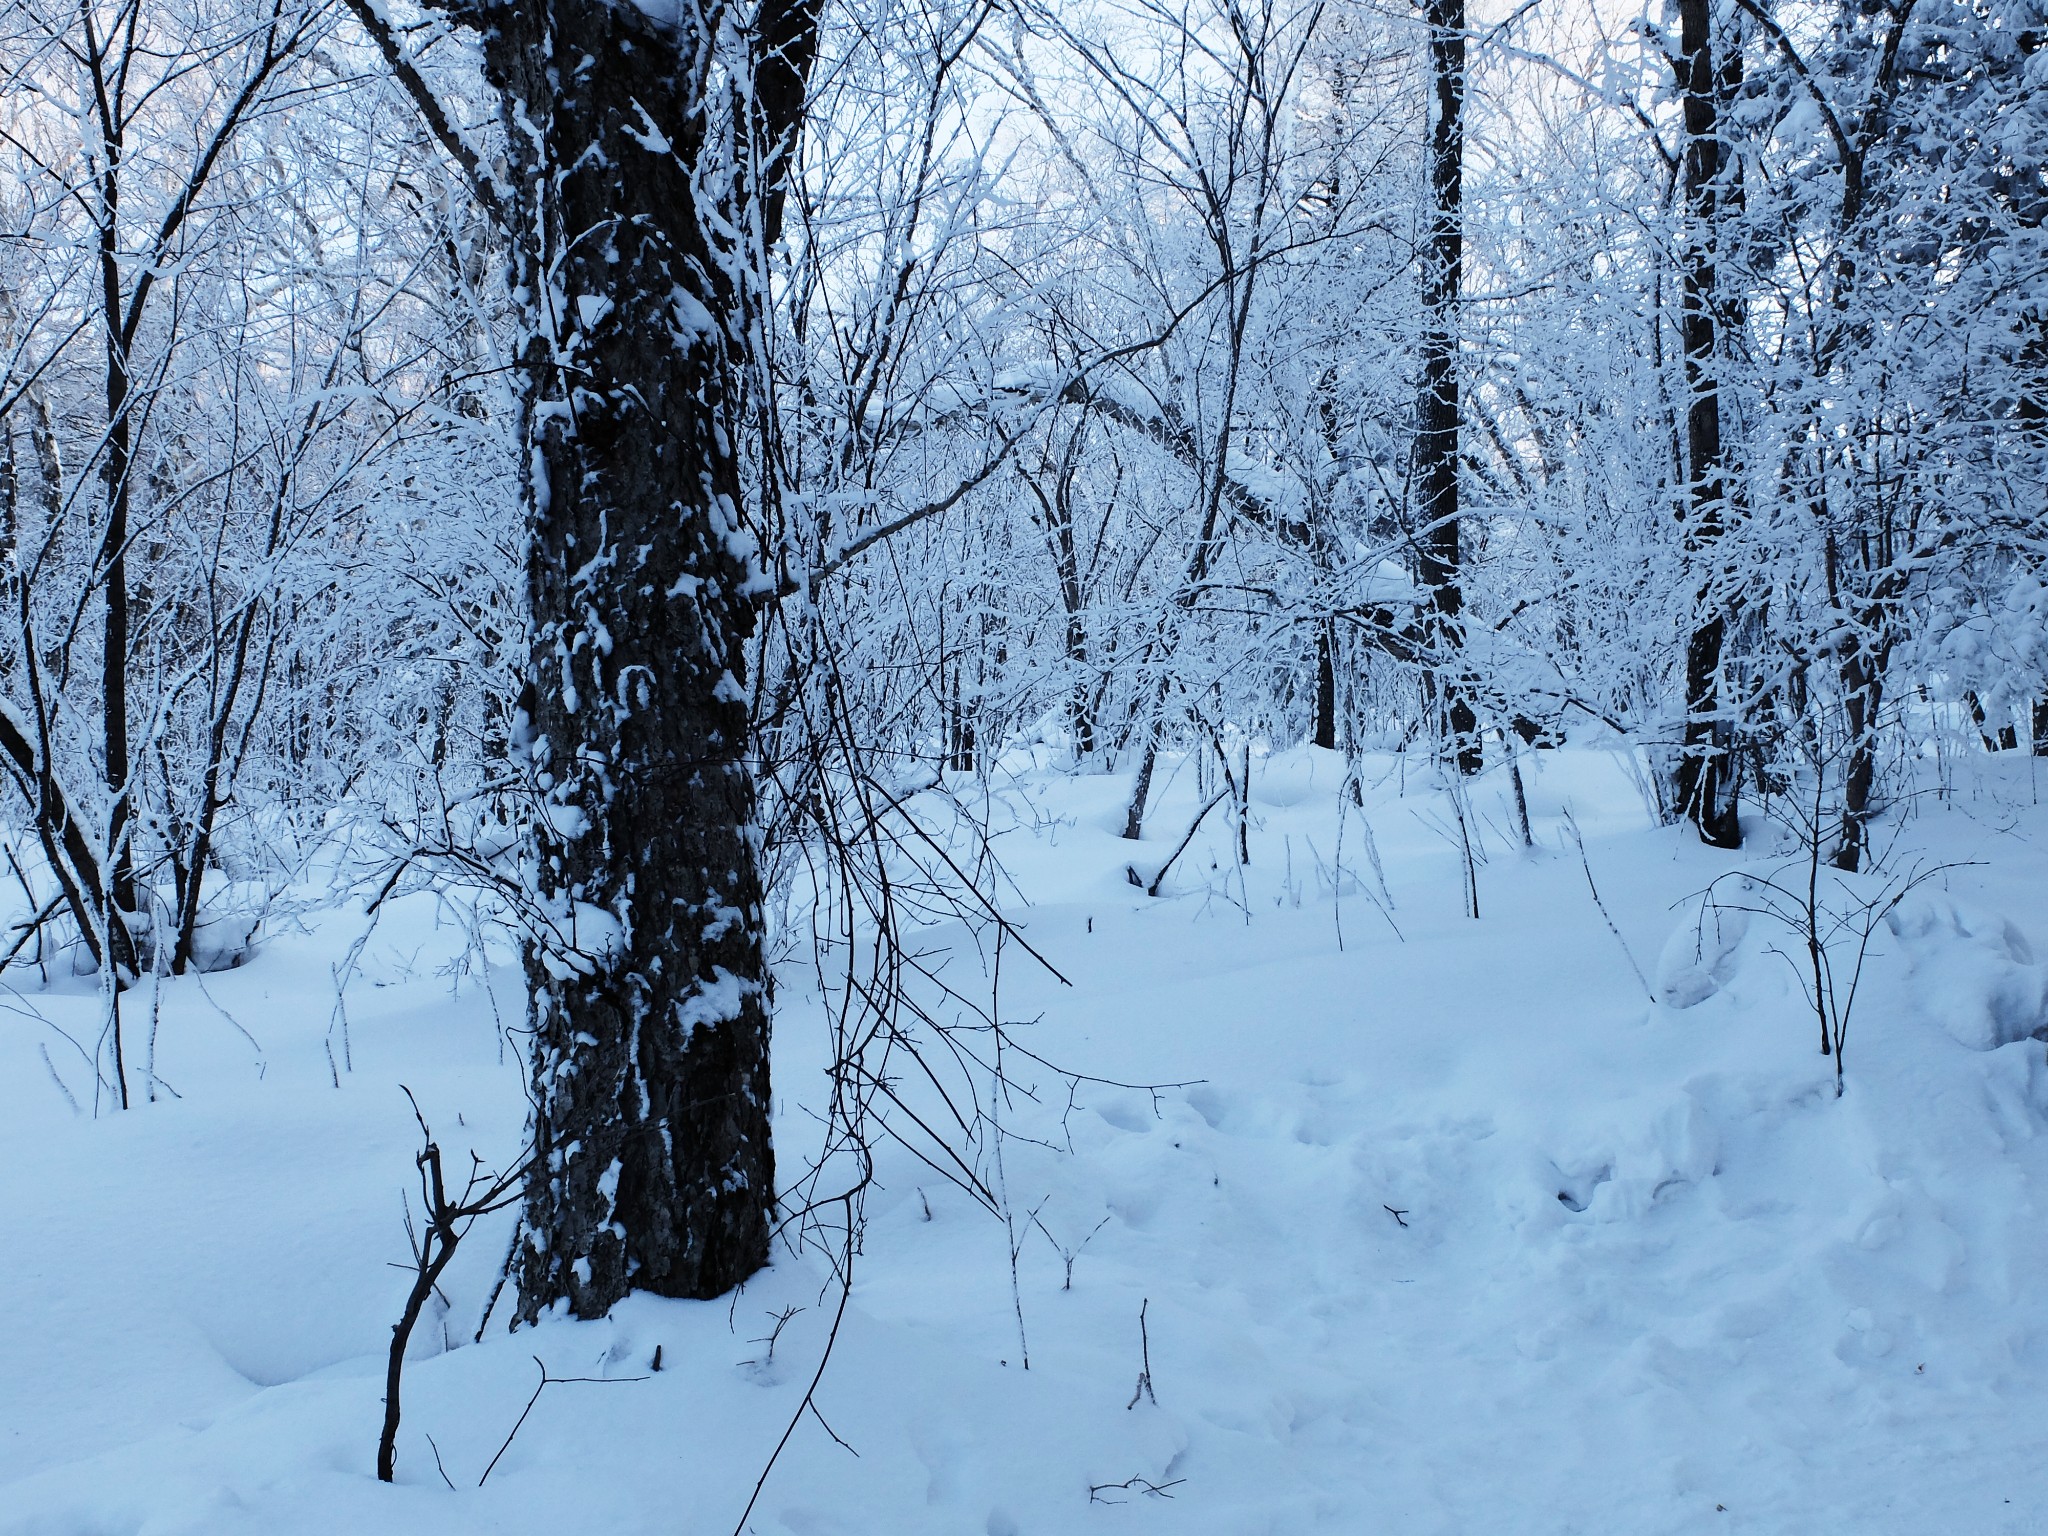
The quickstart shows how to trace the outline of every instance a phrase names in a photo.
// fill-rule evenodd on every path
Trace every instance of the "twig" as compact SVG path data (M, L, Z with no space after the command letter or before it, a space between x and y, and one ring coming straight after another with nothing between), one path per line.
M814 1412L814 1397L832 1355L850 1297L852 1285L852 1264L853 1244L849 1241L844 1256L839 1300L820 1360L801 1401L759 1475L747 1503L733 1529L733 1536L743 1536L746 1524L774 1467L806 1411ZM847 1196L849 1233L853 1230L852 1196Z
M472 1341L480 1343L506 1283L524 1230L524 1214L515 1223L505 1256L480 1318Z
M792 1304L768 1315L774 1320L770 1335L748 1341L768 1345L766 1354L761 1360L744 1362L746 1364L764 1367L772 1363L781 1332L791 1320L805 1309Z
M1149 1338L1147 1326L1147 1313L1149 1306L1149 1297L1141 1302L1140 1322L1141 1338L1141 1368L1133 1395L1127 1406L1127 1411L1133 1410L1142 1397L1157 1407L1157 1401L1153 1387L1149 1359Z
M540 1397L549 1380L545 1366L538 1356L533 1356L534 1362L541 1372L541 1379L518 1419L479 1479L478 1488L482 1487L510 1445Z
M415 1160L420 1175L424 1226L414 1234L408 1207L407 1226L412 1241L414 1281L398 1322L394 1324L387 1364L384 1416L377 1457L378 1480L389 1483L395 1479L396 1438L401 1416L400 1395L405 1352L412 1331L459 1244L478 1217L509 1205L519 1197L529 1159L503 1174L489 1174L472 1152L472 1170L461 1192L451 1199L443 1176L442 1154L409 1088L402 1086L423 1135L424 1147Z
M1157 1117L1159 1096L1165 1090L1205 1085L1208 1080L1203 1079L1150 1083L1134 1083L1094 1076L1064 1068L1012 1040L1006 1043L1006 1049L1031 1059L1058 1075L1075 1083L1086 1082L1122 1089L1147 1092L1152 1096L1154 1110Z
M19 932L19 936L4 957L0 957L0 969L3 969L15 959L30 940L39 937L45 924L55 913L65 899L61 893L51 899L39 910L30 917L13 925Z
M1089 1486L1090 1502L1112 1505L1129 1502L1125 1500L1105 1498L1103 1494L1118 1491L1135 1491L1158 1498L1172 1498L1171 1489L1182 1485L1186 1479L1175 1479L1162 1484L1154 1483L1140 1476L1135 1476L1118 1483L1108 1483Z
M1614 936L1647 998L1654 1006L1657 1000L1654 992L1633 956L1625 939L1606 908L1595 883L1583 840L1570 809L1566 808L1563 814L1564 822L1578 849L1584 874L1594 902L1610 932Z
M547 1386L553 1384L621 1384L648 1380L645 1376L623 1377L551 1377L539 1356L531 1356L541 1372L541 1379L519 1417L480 1478L477 1486L481 1488L513 1441Z
M1106 1214L1079 1244L1071 1250L1062 1245L1047 1228L1034 1210L1031 1214L1031 1219L1062 1259L1064 1268L1063 1291L1071 1291L1074 1265L1079 1255L1092 1240L1113 1218Z
M438 1446L430 1432L426 1432L425 1436L432 1450L437 1470L443 1481L450 1491L454 1491L454 1485L445 1468Z
M38 1042L38 1049L49 1076L75 1114L83 1114L83 1110L76 1099L58 1073L50 1057L45 1043Z

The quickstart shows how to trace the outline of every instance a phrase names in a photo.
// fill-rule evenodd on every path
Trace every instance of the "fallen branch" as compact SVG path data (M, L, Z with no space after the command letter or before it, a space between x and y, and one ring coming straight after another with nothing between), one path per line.
M1136 1491L1152 1497L1172 1498L1170 1490L1183 1484L1186 1479L1175 1479L1162 1484L1154 1483L1138 1475L1118 1483L1108 1483L1089 1486L1090 1502L1114 1505L1128 1502L1127 1500L1102 1497L1107 1493L1122 1491Z

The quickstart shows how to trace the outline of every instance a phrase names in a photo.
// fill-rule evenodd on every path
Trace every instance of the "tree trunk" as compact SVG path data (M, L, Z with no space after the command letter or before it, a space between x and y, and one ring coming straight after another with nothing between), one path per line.
M1711 561L1724 527L1725 494L1718 366L1716 239L1723 169L1718 108L1721 82L1715 71L1710 0L1680 0L1681 56L1675 66L1684 99L1685 144L1684 185L1686 216L1681 324L1687 388L1686 437L1687 469L1687 549ZM1710 846L1740 848L1737 789L1739 757L1731 750L1733 734L1723 716L1721 673L1727 618L1719 582L1710 574L1694 594L1694 627L1685 653L1685 721L1675 783L1675 802Z
M1976 690L1965 690L1962 699L1978 732L1982 744L1987 751L2000 751L2002 743L1991 734L1988 717Z
M1316 678L1312 743L1315 747L1334 750L1337 746L1336 712L1337 698L1334 623L1325 620L1318 623L1316 629Z
M1875 777L1875 755L1869 744L1881 698L1882 678L1860 652L1843 666L1843 678L1848 690L1844 703L1851 745L1843 786L1843 811L1840 836L1831 860L1837 868L1853 873L1860 868L1868 839L1867 826Z
M1877 766L1877 727L1883 704L1887 668L1894 637L1880 604L1874 604L1870 620L1875 636L1853 641L1840 669L1849 739L1843 786L1843 811L1840 836L1831 860L1837 868L1853 873L1861 868L1868 846L1868 831Z
M1073 497L1074 476L1087 429L1085 421L1072 432L1056 465L1049 456L1039 472L1052 474L1055 483L1049 496L1033 473L1026 472L1021 479L1040 507L1042 526L1061 599L1064 616L1063 642L1070 679L1067 713L1076 763L1086 762L1096 751L1094 709L1090 694L1085 599L1075 533Z
M778 220L777 188L816 40L813 0L764 7L754 61L735 64L705 9L685 3L673 25L607 0L523 0L487 10L483 60L519 156L513 202L524 229L518 279L531 306L530 662L524 700L531 766L545 802L534 823L540 905L555 934L531 945L534 1158L518 1272L522 1320L562 1303L577 1317L601 1316L630 1289L705 1298L732 1288L766 1261L774 1187L769 1131L768 1000L743 654L761 581L740 520L741 349L747 345L746 272ZM754 139L701 92L724 73L735 99L755 101Z
M106 443L103 465L104 521L96 571L104 602L102 645L102 767L109 797L105 852L104 925L115 987L123 986L138 965L128 918L136 909L130 825L133 813L127 694L130 630L127 564L135 428L130 407L131 372L129 306L123 285L119 198L123 145L119 133L105 123L100 144L106 162L98 179L99 256L105 360Z
M1883 569L1844 641L1839 669L1848 733L1841 828L1833 859L1836 867L1853 873L1861 867L1867 847L1877 762L1877 730L1883 706L1889 661L1898 639L1897 606L1905 591L1908 575L1887 547L1879 546ZM1831 538L1828 553L1829 589L1839 611L1838 557Z
M1142 837L1144 813L1156 767L1158 748L1158 729L1156 707L1154 713L1146 718L1144 725L1145 731L1138 769L1134 775L1133 790L1126 809L1125 823L1120 835L1126 840L1136 841Z
M1069 712L1074 754L1078 762L1088 760L1095 752L1095 733L1088 681L1088 654L1085 602L1076 543L1072 499L1074 461L1079 449L1078 434L1060 468L1060 477L1053 496L1047 500L1049 537L1065 615L1064 638L1067 663L1071 673Z
M1433 96L1428 154L1432 210L1431 236L1423 257L1424 325L1415 466L1422 521L1418 565L1419 582L1429 592L1427 696L1461 772L1472 775L1483 767L1483 754L1464 672L1459 501L1461 406L1457 366L1462 258L1462 167L1466 63L1465 0L1426 0Z

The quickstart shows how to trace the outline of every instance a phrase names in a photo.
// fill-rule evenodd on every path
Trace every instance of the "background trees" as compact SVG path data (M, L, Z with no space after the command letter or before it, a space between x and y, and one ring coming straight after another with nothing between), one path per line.
M15 952L45 958L43 925L55 921L118 990L143 973L234 961L265 898L295 864L293 826L319 825L372 757L388 757L387 721L430 710L458 657L439 642L431 612L338 602L367 563L385 571L386 537L421 515L420 467L461 464L482 425L462 411L464 304L449 301L440 231L418 217L437 176L396 114L351 94L360 82L322 6L19 5L1 23L10 114L0 149L6 161L4 476L0 483L8 611L0 647L0 738L28 847L12 869L30 909ZM129 1098L118 997L112 997L101 1084L117 1102ZM406 695L399 713L367 702L383 688Z
M1820 788L1836 862L1859 865L1903 757L2048 744L2042 570L2048 479L2043 19L2035 0L1952 8L1686 0L1670 25L1611 29L1538 5L1483 24L1457 9L1282 0L819 11L805 1L653 13L589 0L432 7L13 2L0 29L11 113L0 130L0 541L0 760L11 788L14 965L75 954L108 981L105 1095L129 1096L118 989L150 973L232 961L271 894L342 833L378 850L377 882L461 877L486 889L532 942L537 1164L520 1271L525 1306L601 1311L629 1285L714 1293L763 1257L774 1189L766 1137L767 895L829 876L819 850L872 837L906 787L995 785L1020 754L1130 777L1123 830L1140 840L1159 773L1241 774L1252 744L1294 741L1470 773L1540 743L1592 732L1629 745L1666 814L1733 848L1743 801Z

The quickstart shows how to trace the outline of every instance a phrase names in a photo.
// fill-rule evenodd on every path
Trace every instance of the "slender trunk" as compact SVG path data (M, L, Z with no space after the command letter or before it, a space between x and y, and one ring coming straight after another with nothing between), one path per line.
M128 712L128 672L130 637L130 598L127 567L134 443L130 402L131 370L118 240L118 147L108 146L109 164L102 181L100 262L105 330L107 437L102 473L105 490L105 518L97 571L104 599L102 663L102 766L109 797L104 898L107 905L106 928L117 987L137 963L127 920L137 909L130 830L133 814Z
M1088 652L1084 594L1081 581L1072 504L1073 454L1061 465L1061 477L1053 496L1047 500L1048 524L1058 585L1065 614L1064 639L1066 658L1072 676L1069 711L1075 758L1085 760L1095 752L1095 730L1088 683Z
M2000 751L2001 744L1991 733L1987 714L1978 695L1975 690L1965 690L1962 696L1965 705L1978 732L1982 744L1987 751Z
M1430 595L1425 692L1461 773L1474 774L1483 767L1483 754L1465 670L1461 580L1459 318L1463 252L1462 203L1463 116L1466 88L1465 0L1426 0L1433 96L1428 156L1432 211L1430 239L1423 258L1424 325L1415 466L1422 521L1418 562L1419 581Z
M10 424L0 423L0 436L5 443L4 541L0 541L0 589L14 622L10 642L14 644L33 718L24 717L0 701L0 754L31 810L42 853L94 963L103 963L101 873L98 859L51 766L48 701L41 674L27 578L20 561L19 471ZM38 395L31 398L35 413L30 432L37 458L43 515L54 519L62 509L61 466L47 402Z
M1875 780L1874 730L1883 695L1882 666L1859 645L1843 664L1844 705L1850 741L1848 763L1843 782L1843 809L1840 836L1832 860L1836 867L1852 873L1860 868L1867 848L1871 798Z
M214 834L219 811L228 800L225 789L235 779L240 753L230 755L229 738L233 716L249 666L249 652L257 617L253 606L241 615L224 689L216 699L208 737L208 752L188 844L179 862L182 871L177 888L179 902L171 972L185 975L191 964L201 908L205 872L214 855Z
M1074 753L1077 760L1084 762L1093 757L1096 747L1093 711L1086 675L1087 645L1085 629L1081 616L1077 613L1069 615L1066 630L1067 658L1074 674L1069 701L1069 713Z
M1881 581L1841 662L1840 671L1848 733L1848 757L1843 782L1843 809L1840 836L1832 859L1836 867L1853 873L1860 868L1866 855L1877 762L1877 728L1884 701L1889 659L1897 639L1891 606L1904 585L1895 565Z
M1681 55L1675 66L1684 99L1684 191L1686 210L1681 327L1687 395L1685 435L1687 465L1686 542L1691 553L1711 564L1724 529L1725 495L1719 367L1716 250L1724 161L1720 143L1719 102L1722 86L1714 65L1711 0L1680 0ZM1685 719L1675 784L1677 804L1710 846L1740 848L1737 789L1739 765L1721 696L1722 659L1728 625L1722 584L1710 573L1694 594L1694 625L1684 656Z
M1152 708L1143 715L1144 733L1139 765L1134 778L1132 794L1127 806L1125 824L1121 834L1124 839L1135 841L1142 837L1144 813L1156 767L1160 731L1159 715L1163 711L1166 684L1162 682Z
M35 636L35 615L29 603L29 578L20 559L20 464L14 452L14 425L0 420L0 541L0 593L14 621L10 638L34 715L26 720L0 701L0 755L33 814L38 841L62 899L94 963L100 963L100 865L49 761L49 713ZM37 470L37 490L45 525L63 511L63 474L49 402L41 391L29 391L29 436ZM11 307L7 308L4 341L14 343Z
M1336 644L1333 621L1323 620L1316 625L1316 660L1315 709L1311 742L1318 748L1334 750L1337 746L1337 695L1335 653Z
M1088 684L1088 650L1085 617L1085 596L1078 557L1073 500L1073 481L1085 428L1074 432L1057 466L1047 465L1057 476L1050 497L1032 474L1023 475L1024 483L1040 506L1045 536L1064 613L1063 645L1070 676L1068 714L1076 762L1087 760L1095 752L1095 708Z
M1229 458L1229 436L1235 408L1246 325L1248 321L1253 275L1249 270L1240 275L1232 319L1231 353L1214 452L1214 469L1205 506L1203 522L1172 604L1147 642L1140 668L1141 677L1154 661L1160 668L1148 711L1144 711L1141 761L1127 809L1123 838L1135 841L1141 838L1146 805L1165 726L1166 705L1174 682L1167 665L1173 650L1172 633L1181 616L1193 610L1199 589L1217 552Z
M951 658L950 667L942 654L940 665L946 681L947 742L946 765L951 772L972 773L976 765L976 728L966 682L967 659L964 649Z

